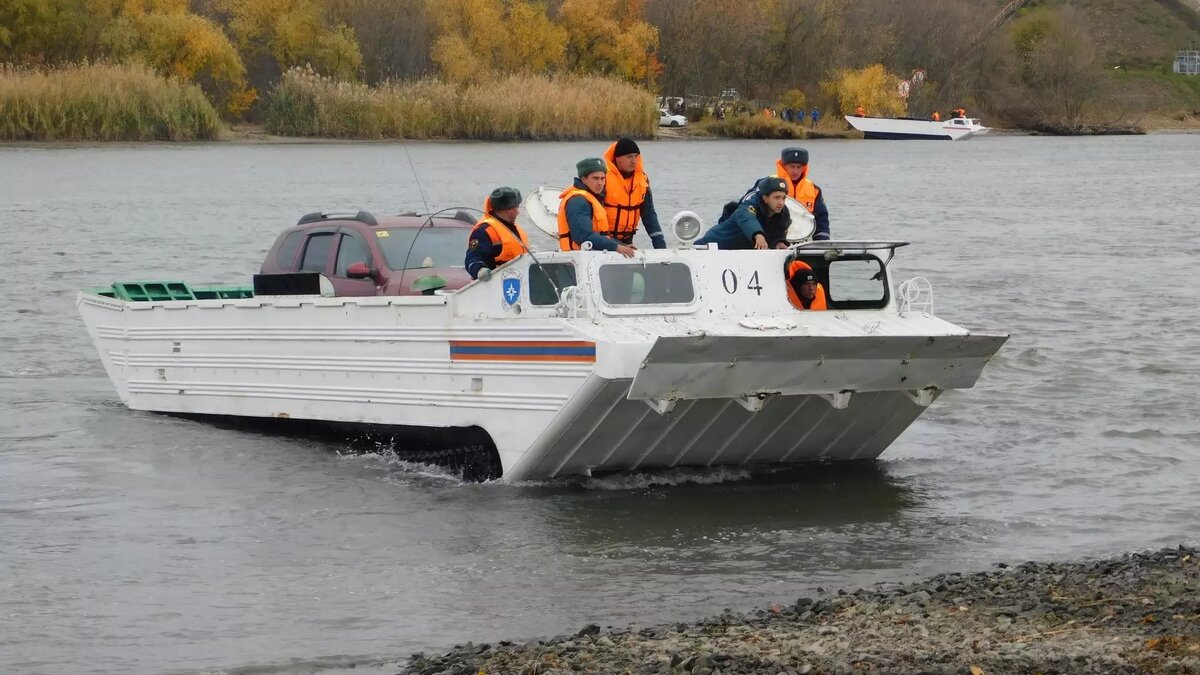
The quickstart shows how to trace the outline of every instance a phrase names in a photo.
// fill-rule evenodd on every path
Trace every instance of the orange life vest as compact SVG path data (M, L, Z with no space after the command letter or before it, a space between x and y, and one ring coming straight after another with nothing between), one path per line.
M865 110L862 106L858 106L855 110L855 115L861 117L865 116Z
M500 245L501 249L494 259L498 266L524 254L528 248L528 239L523 229L514 220L513 227L516 233L492 213L490 198L486 198L483 210L486 215L472 228L471 236L481 227L485 227L489 238L493 245Z
M809 307L804 307L803 303L793 286L792 280L797 272L801 270L806 270L811 271L811 267L802 261L794 261L788 265L787 272L787 292L789 301L798 309L816 311L827 310L826 295L823 286L817 282L813 299L810 303Z
M567 203L572 197L581 196L590 202L592 209L592 227L593 231L604 236L611 236L611 232L604 207L590 191L572 186L560 193L560 204L557 218L558 226L560 251L580 250L580 245L570 238L570 227L567 220Z
M649 188L648 179L644 172L642 158L639 153L633 173L628 179L615 166L615 153L616 143L612 143L604 154L608 169L605 191L604 205L607 221L615 239L626 244L631 242L640 221L642 207Z
M793 184L781 160L776 161L776 175L786 181L788 185L788 196L794 198L804 206L810 213L814 212L816 199L819 195L819 190L807 177L808 170L807 165L800 179Z
M941 117L939 113L936 110L932 115L932 120L936 122L940 121Z

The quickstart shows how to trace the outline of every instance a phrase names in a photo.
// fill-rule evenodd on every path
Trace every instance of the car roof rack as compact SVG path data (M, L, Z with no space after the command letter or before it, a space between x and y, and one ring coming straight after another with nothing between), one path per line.
M352 216L349 212L343 213L331 212L333 213L317 212L309 213L300 218L297 225L299 225L333 219L358 221L371 226L377 226L378 222L373 214L364 210L360 210Z
M447 217L451 219L462 221L473 225L477 222L477 218L468 211L460 208L457 212L450 216L437 216L437 218L442 218ZM427 214L419 213L415 211L409 211L398 214L401 217L428 217ZM431 221L429 224L432 225Z

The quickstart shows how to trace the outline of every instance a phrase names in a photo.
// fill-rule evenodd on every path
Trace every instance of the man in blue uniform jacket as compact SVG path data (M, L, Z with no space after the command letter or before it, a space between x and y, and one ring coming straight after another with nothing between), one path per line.
M719 249L756 249L787 248L786 234L791 222L790 212L786 209L787 182L778 176L769 176L759 180L756 185L740 202L731 202L728 206L737 205L725 215L702 237L694 242L701 245L715 242Z

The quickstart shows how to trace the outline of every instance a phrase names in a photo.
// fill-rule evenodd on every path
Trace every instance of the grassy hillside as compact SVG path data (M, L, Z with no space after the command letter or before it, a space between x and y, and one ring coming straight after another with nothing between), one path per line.
M1180 49L1200 49L1200 0L1032 0L1025 8L1047 7L1052 8L1069 7L1082 17L1097 46L1103 63L1118 86L1129 110L1146 115L1147 126L1163 126L1162 122L1181 121L1191 126L1200 118L1200 76L1177 75L1171 72L1176 53Z
M1163 67L1169 72L1177 50L1191 48L1200 49L1200 8L1195 0L1033 0L1028 7L1046 6L1051 7L1068 6L1078 10L1088 23L1088 29L1104 53L1105 61L1111 65L1137 69L1156 69Z

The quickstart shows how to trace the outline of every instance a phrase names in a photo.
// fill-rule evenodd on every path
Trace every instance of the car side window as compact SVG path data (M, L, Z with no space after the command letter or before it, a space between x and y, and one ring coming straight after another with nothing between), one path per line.
M334 233L317 233L310 236L306 245L300 271L319 272L325 272L330 251L333 243Z
M361 239L353 235L343 233L338 251L335 269L335 276L347 277L347 269L352 263L361 262L372 266L371 256L364 243Z
M303 231L294 231L289 233L280 245L277 252L275 260L277 265L284 270L291 270L298 250L303 240Z

